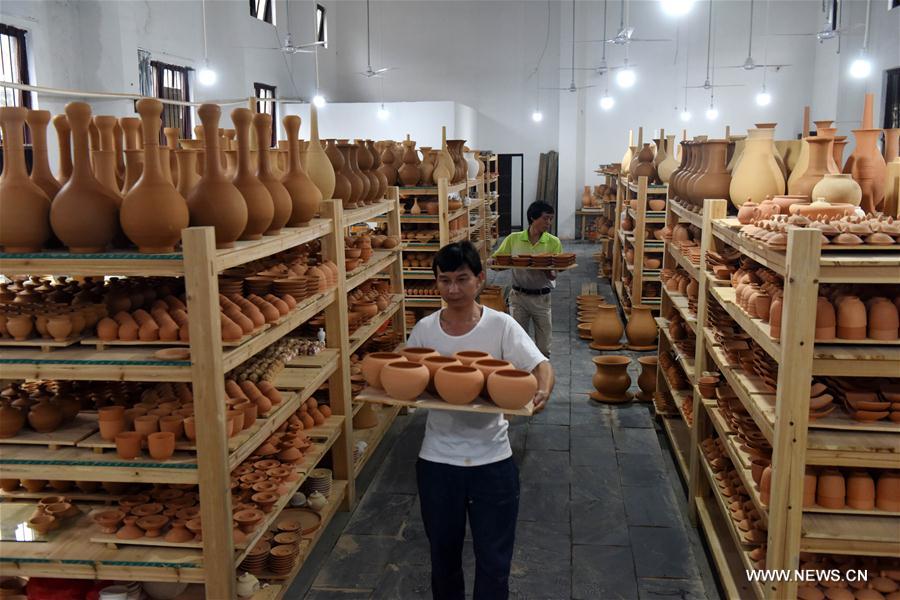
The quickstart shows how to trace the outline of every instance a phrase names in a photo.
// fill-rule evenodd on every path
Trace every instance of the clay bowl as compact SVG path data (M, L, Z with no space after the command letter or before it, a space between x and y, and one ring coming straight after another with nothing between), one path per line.
M441 369L436 372L434 381L436 390L441 398L448 403L460 405L468 404L475 400L482 391L484 384L483 374L476 368L469 366L449 366Z
M453 357L460 361L464 367L472 365L475 361L493 358L490 354L486 352L474 350L465 350L454 353Z
M398 400L409 401L416 399L426 388L430 379L430 373L428 367L418 362L412 362L405 360L399 360L388 364L383 367L380 374L381 383L388 395Z
M123 511L115 509L109 509L94 514L93 519L101 528L104 533L111 534L115 534L119 525L125 517L125 513Z
M233 516L234 520L244 533L251 533L255 529L257 525L264 517L264 513L260 510L256 509L246 509L236 512Z
M421 363L423 359L429 356L435 356L440 354L437 351L431 348L419 347L407 347L399 350L399 352L406 360L417 363Z
M40 534L45 534L51 530L59 526L56 518L50 515L42 514L31 518L28 522L28 526Z
M151 515L140 518L136 521L136 525L145 531L145 536L149 538L158 537L160 536L162 528L169 522L169 517L162 515Z

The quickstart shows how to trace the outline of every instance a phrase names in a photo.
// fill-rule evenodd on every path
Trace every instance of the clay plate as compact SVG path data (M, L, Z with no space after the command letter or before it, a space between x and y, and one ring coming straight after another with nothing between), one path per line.
M153 353L153 357L159 360L168 361L185 361L190 360L190 348L167 348L165 349L159 350Z

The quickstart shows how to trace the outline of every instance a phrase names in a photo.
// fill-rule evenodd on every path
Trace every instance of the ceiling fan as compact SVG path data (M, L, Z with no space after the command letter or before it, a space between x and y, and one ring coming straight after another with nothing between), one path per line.
M729 69L742 69L748 71L760 68L764 69L768 68L772 68L777 71L784 67L791 66L788 64L756 64L752 56L753 24L754 0L750 0L749 38L748 47L748 56L742 65L733 65L718 67Z
M575 92L580 89L595 87L594 85L576 86L575 81L575 42L575 12L576 8L575 4L575 0L572 0L572 35L571 58L571 66L567 69L571 71L571 79L568 87L543 87L539 89Z
M842 33L861 27L861 23L848 27L841 27L842 6L840 0L825 0L823 4L826 13L825 20L821 29L812 33L782 33L772 35L780 37L815 37L819 43L823 43L828 40L837 39L839 40Z
M611 44L623 46L636 42L668 42L672 41L671 39L657 38L637 38L633 37L634 27L626 26L626 1L622 0L622 10L620 16L620 25L618 33L612 38L606 39L605 27L604 30L604 39L598 40L584 40L580 43L598 43Z
M323 46L325 42L314 42L296 45L293 43L291 33L287 32L282 43L277 47L243 47L246 49L269 50L276 50L289 55L300 53L315 53L317 46Z
M575 67L575 70L593 71L596 75L602 75L609 71L625 68L629 65L611 66L613 67L608 66L606 59L606 44L603 45L602 57L599 64L593 67ZM604 0L603 34L605 39L607 32L607 0ZM560 70L565 70L570 68L564 67L560 67Z
M370 29L370 4L369 0L366 0L366 22L367 44L367 69L363 72L358 72L358 74L368 78L380 78L383 73L396 69L393 67L384 67L377 69L372 69L371 58Z
M745 84L712 84L710 67L711 55L712 27L712 11L713 5L712 0L710 0L708 26L707 53L706 72L706 76L703 84L691 86L685 85L685 89L693 88L696 89L702 89L710 91L714 88L727 87L743 87Z

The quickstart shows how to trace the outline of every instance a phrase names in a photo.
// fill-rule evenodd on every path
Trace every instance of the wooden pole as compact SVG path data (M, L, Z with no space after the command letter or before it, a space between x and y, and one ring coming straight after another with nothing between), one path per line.
M392 324L394 331L400 334L400 341L406 341L405 298L402 261L399 254L397 258L391 265L390 272L391 289L393 293L399 293L401 297L400 306L392 319ZM391 203L391 211L387 216L387 233L400 239L401 233L401 226L399 210L399 188L395 186L389 186L387 196Z
M235 597L234 557L231 497L224 400L225 396L218 286L218 278L214 267L216 253L213 227L191 227L183 231L184 266L191 346L191 365L195 418L203 427L198 426L196 440L201 517L203 528L203 567L206 574L206 598L230 599Z
M643 283L643 266L646 222L648 178L642 175L638 180L638 191L637 195L638 203L634 228L634 270L632 280L632 289L631 298L632 306L643 305L642 287Z

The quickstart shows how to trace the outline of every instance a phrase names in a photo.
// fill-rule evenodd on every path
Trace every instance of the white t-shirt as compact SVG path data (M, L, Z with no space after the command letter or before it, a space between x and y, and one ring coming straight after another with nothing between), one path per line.
M508 436L508 422L502 414L481 414L456 411L431 410L428 415L424 440L419 455L424 460L458 466L478 466L500 461L513 456ZM527 333L510 315L483 306L482 318L470 332L460 336L450 336L441 328L438 310L420 321L413 328L406 346L432 348L446 357L463 350L475 350L487 352L494 358L508 361L518 369L530 372L547 359L539 350Z

